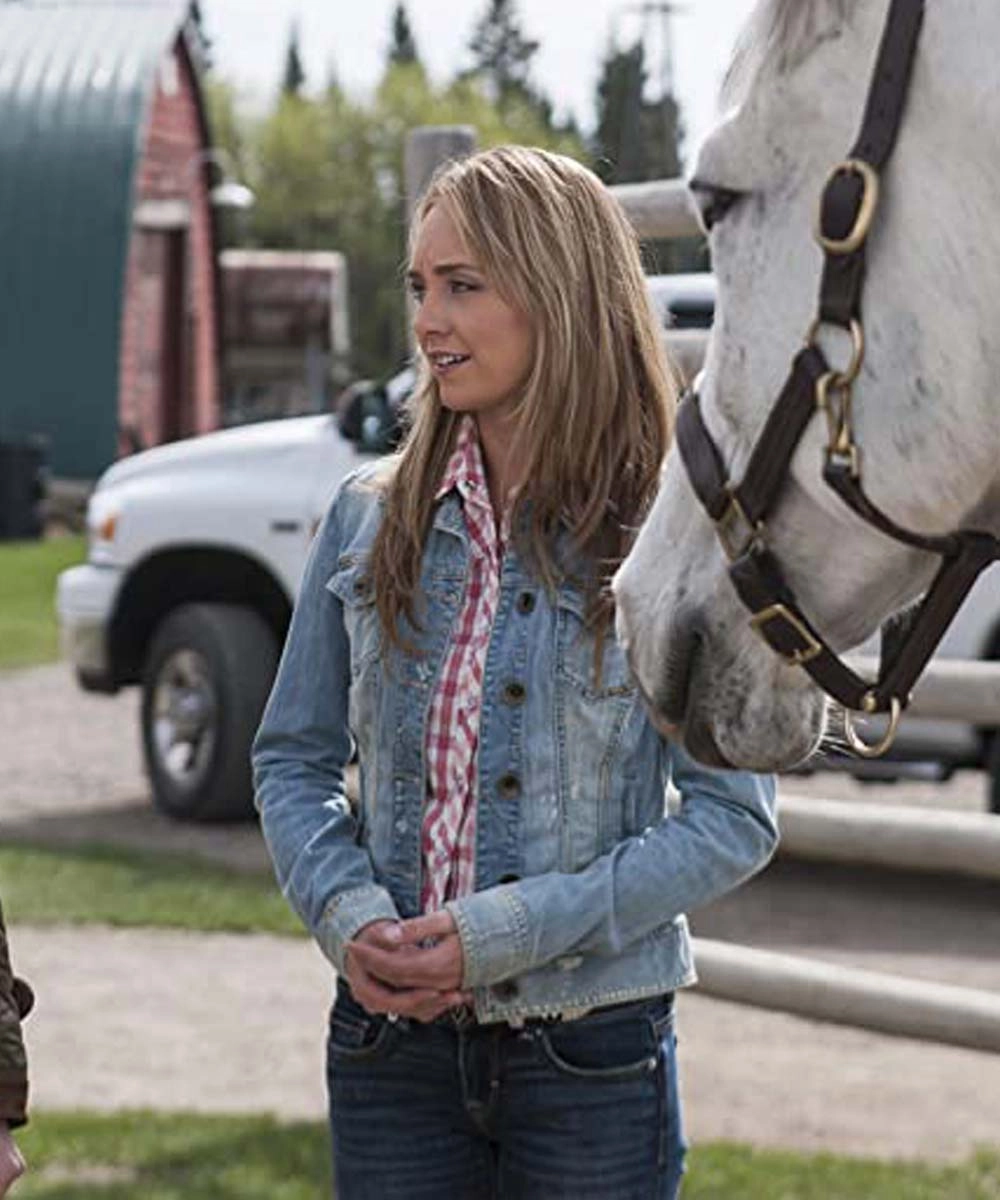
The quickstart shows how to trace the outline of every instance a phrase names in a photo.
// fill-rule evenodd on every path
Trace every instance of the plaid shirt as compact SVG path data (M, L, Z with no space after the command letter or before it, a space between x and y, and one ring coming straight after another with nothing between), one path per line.
M470 549L468 585L432 700L427 730L428 801L422 831L423 881L421 899L423 912L437 911L447 901L474 891L476 817L477 755L485 659L499 595L500 575L506 530L497 531L475 423L470 415L461 422L455 448L447 466L436 499L455 489L461 498Z

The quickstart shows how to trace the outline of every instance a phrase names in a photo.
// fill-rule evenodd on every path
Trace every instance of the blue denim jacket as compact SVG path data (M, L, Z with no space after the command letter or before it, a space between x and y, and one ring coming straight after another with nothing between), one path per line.
M685 912L718 897L762 867L777 845L774 784L770 778L704 769L658 735L646 718L619 646L608 637L599 681L594 678L594 644L583 624L584 596L569 583L549 596L510 547L503 562L500 597L485 666L479 749L476 894L450 903L465 954L465 988L473 989L479 1021L511 1021L630 1000L684 986L695 980ZM460 498L452 492L438 505L424 555L419 628L402 627L413 652L386 647L366 571L382 508L366 467L343 484L314 542L277 678L253 749L257 802L280 886L334 966L342 970L346 944L368 921L417 915L421 890L421 833L427 790L423 737L431 696L463 597L468 551ZM344 771L354 740L360 763L360 799L356 812L344 794ZM666 816L665 795L670 779L681 796L676 812Z

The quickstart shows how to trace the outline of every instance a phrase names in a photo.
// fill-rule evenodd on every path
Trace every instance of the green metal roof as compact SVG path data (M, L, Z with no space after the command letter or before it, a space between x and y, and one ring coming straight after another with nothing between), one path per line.
M116 456L121 309L133 200L133 179L160 61L186 23L191 0L0 0L0 441L43 431L49 442L49 464L56 475L93 477Z

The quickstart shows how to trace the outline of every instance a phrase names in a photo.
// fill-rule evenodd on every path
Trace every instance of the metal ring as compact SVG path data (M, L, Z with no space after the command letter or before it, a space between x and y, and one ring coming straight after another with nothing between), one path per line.
M852 750L863 757L873 759L881 756L889 749L896 737L902 713L902 705L898 697L893 697L890 702L889 725L883 737L875 744L867 744L857 732L854 725L855 714L848 710L844 710L844 723L845 737Z
M842 371L833 369L828 373L832 378L829 386L848 387L857 379L863 364L866 346L863 327L858 319L852 318L848 328L852 341L852 358L846 369ZM817 317L810 326L805 341L806 346L817 349L817 335L825 323L822 317Z
M879 201L880 183L878 174L870 164L860 159L847 159L833 169L824 186L816 229L816 238L822 248L829 254L839 256L852 254L860 248L868 237ZM845 238L828 238L823 231L823 204L828 188L839 174L854 174L860 176L864 188L861 201L853 227Z

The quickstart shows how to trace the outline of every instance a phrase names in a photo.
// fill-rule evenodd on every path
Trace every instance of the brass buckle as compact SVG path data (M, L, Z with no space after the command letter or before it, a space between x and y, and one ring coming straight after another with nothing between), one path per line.
M752 629L788 664L794 666L801 666L813 660L822 652L823 646L795 613L782 603L775 603L753 615L749 622ZM790 653L781 653L768 641L763 627L774 620L780 620L785 622L804 643L803 647Z
M829 465L847 468L852 478L859 481L861 477L860 450L856 444L848 440L845 444L825 448L825 462Z
M761 523L754 525L747 515L742 505L733 491L728 490L728 504L726 510L716 523L716 531L728 560L733 561L743 556L751 544L763 534L763 527Z
M828 254L839 256L852 254L860 248L868 237L879 201L880 183L878 174L870 164L859 159L847 159L832 170L828 178L821 197L819 214L816 229L816 238L820 245ZM838 239L825 236L823 229L823 202L827 189L836 177L842 173L858 175L863 180L864 190L853 228L846 237Z
M833 369L820 377L817 386L817 407L823 407L827 400L829 388L848 390L858 377L865 358L865 338L863 326L856 318L852 318L846 330L851 337L851 360L844 370ZM817 342L819 332L825 323L822 317L817 317L810 326L805 339L805 345L822 351ZM820 384L823 389L820 393Z
M892 697L890 703L889 722L885 733L877 743L871 744L864 741L856 730L854 714L845 709L843 715L845 737L851 749L860 756L871 759L881 757L892 746L897 733L902 713L902 702L896 697ZM874 711L875 703L874 693L868 692L862 700L862 710L867 713Z

